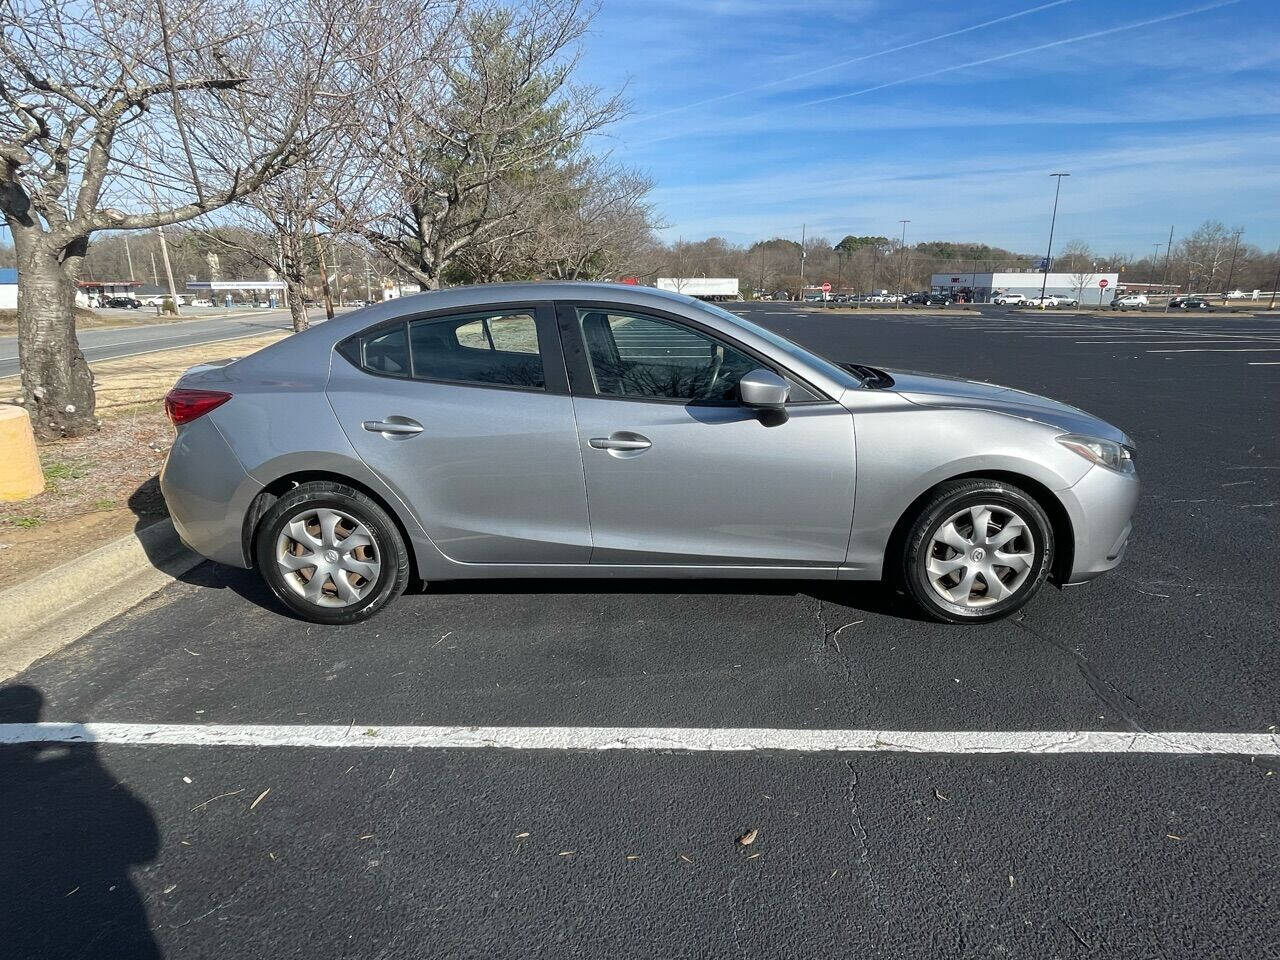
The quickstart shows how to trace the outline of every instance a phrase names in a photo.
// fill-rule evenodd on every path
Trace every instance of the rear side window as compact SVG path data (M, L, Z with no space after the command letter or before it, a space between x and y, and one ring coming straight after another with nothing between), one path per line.
M397 327L376 332L360 339L358 364L368 370L378 373L396 376L409 376L409 361L404 326Z
M534 313L525 311L423 319L372 330L344 341L337 349L347 359L370 373L429 380L545 389L544 369Z
M513 313L413 321L408 324L412 374L415 378L545 389L545 379L535 317L527 311Z

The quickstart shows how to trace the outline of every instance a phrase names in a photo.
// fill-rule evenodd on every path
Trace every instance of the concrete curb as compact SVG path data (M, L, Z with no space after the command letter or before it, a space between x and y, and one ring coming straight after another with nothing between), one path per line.
M10 678L40 658L59 649L134 606L195 566L203 559L180 543L171 520L165 520L130 534L19 585L0 591L0 610L5 620L0 626L0 681Z

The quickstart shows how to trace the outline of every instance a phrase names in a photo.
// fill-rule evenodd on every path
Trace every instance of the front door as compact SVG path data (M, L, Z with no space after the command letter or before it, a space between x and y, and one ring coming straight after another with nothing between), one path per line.
M593 564L836 566L845 560L852 519L855 463L852 417L841 405L795 386L785 416L767 416L737 403L737 382L748 370L773 365L681 318L625 308L584 305L560 305L561 332L570 358L579 444L584 465L593 542Z
M452 560L475 563L587 563L591 550L582 464L553 313L548 305L494 307L446 316L427 316L375 327L342 343L334 360L327 391L339 422L361 459L408 502L439 549Z

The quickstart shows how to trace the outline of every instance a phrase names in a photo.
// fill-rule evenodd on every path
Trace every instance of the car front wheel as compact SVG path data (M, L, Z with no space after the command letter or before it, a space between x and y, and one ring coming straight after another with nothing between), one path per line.
M326 624L347 624L367 620L404 590L410 573L407 549L395 524L380 505L361 492L340 483L317 481L300 484L278 500L268 511L258 527L255 548L257 566L274 595L292 611L309 621Z
M979 478L949 482L939 487L914 518L904 543L901 572L907 591L919 607L933 619L954 623L986 622L1008 616L1028 602L1042 586L1052 566L1054 551L1053 529L1041 506L1023 490L1002 481Z

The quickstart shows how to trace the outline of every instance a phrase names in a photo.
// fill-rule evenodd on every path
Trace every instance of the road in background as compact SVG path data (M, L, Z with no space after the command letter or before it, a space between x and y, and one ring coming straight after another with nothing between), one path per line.
M1079 404L1133 435L1143 490L1129 553L1121 567L1084 588L1045 591L1015 619L979 627L927 623L881 585L779 581L540 581L443 583L405 596L368 624L343 628L304 624L284 615L251 572L205 564L139 607L14 678L43 698L43 720L133 723L340 725L356 744L341 748L124 745L0 748L0 863L10 864L8 948L17 955L81 955L88 943L157 945L169 956L971 957L1266 957L1280 954L1280 877L1275 870L1280 780L1273 757L1154 756L724 753L652 750L408 749L377 745L380 726L576 726L954 731L1268 732L1280 719L1280 339L1275 325L1247 319L837 313L768 304L730 306L834 359L990 380ZM5 708L20 694L0 694L0 719L33 719Z
M288 310L260 310L231 313L205 308L202 315L172 322L148 323L141 316L137 325L86 328L78 332L78 340L87 360L91 362L258 335L275 330L286 330L292 328ZM0 378L15 376L19 374L17 337L0 337ZM324 322L323 309L311 309L310 314L312 324ZM109 310L101 313L113 316L135 314L135 311ZM196 312L191 308L184 308L190 315Z

